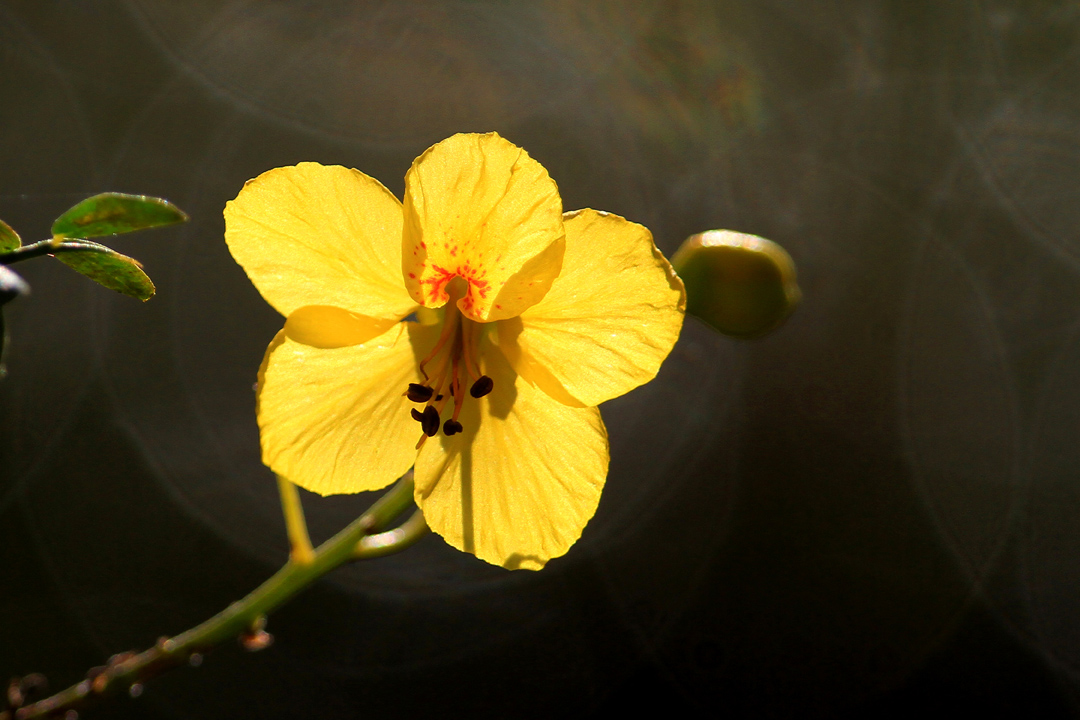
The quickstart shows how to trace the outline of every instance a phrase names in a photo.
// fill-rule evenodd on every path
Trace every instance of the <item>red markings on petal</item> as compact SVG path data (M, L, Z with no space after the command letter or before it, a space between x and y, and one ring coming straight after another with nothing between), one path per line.
M447 300L446 285L456 277L460 277L466 282L468 290L461 300L461 308L471 313L482 301L488 298L494 288L486 276L487 272L483 263L471 264L475 257L468 259L462 256L460 265L446 267L430 262L420 280L425 303L445 302ZM460 243L448 246L451 256L457 256L460 249L463 255L466 249ZM410 279L416 279L415 274L409 273Z

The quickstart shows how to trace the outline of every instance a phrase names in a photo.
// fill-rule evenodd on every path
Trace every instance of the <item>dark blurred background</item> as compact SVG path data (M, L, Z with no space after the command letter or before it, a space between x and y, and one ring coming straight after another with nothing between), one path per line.
M3 0L0 4L0 216L30 241L46 237L53 217L88 194L110 190L166 196L192 215L189 225L116 239L115 247L142 260L159 291L146 305L103 289L47 258L18 265L34 292L5 308L12 344L0 401L0 677L42 671L60 688L109 656L192 626L252 589L284 561L286 546L272 475L260 464L251 385L265 346L282 323L234 264L223 242L222 210L248 177L305 159L360 168L400 195L410 161L453 132L495 130L528 150L559 182L566 209L594 206L647 225L669 256L687 234L718 227L759 234L785 245L797 263L805 302L785 327L755 343L726 340L691 319L657 381L602 407L612 437L612 469L599 511L574 549L539 573L504 571L452 550L434 535L403 555L340 569L269 620L277 644L256 656L231 645L148 685L144 694L86 714L91 718L599 717L640 708L665 717L934 717L989 711L1029 717L1072 717L1080 707L1080 10L1077 0L813 2L795 1L308 2L277 0ZM314 534L323 539L357 515L372 497L305 498Z

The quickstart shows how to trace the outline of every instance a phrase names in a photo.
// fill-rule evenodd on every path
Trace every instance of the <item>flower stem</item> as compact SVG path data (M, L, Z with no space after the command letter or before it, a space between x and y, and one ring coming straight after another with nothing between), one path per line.
M288 537L291 545L290 560L298 564L305 565L311 564L314 560L314 550L310 540L302 505L296 486L281 476L277 476L282 509Z
M62 244L58 244L51 240L45 240L23 246L7 253L0 254L0 265L9 265L24 260L45 255L53 255L68 252L110 252L110 248L91 242L80 242L76 240L64 240Z
M402 544L410 545L429 530L421 510L417 509L409 519L399 527L392 530L372 535L367 535L361 538L354 549L352 559L370 559L395 553L402 549Z
M407 548L425 535L428 529L419 509L399 528L375 534L408 507L413 495L413 478L411 470L359 518L313 551L308 540L310 561L297 561L295 545L289 561L277 572L247 596L201 624L171 638L162 638L152 647L138 654L126 653L114 656L105 667L92 669L86 679L52 696L16 710L0 712L0 720L27 720L52 716L83 707L123 691L135 694L143 682L171 668L201 661L201 654L228 639L238 636L246 649L259 650L269 645L272 639L263 629L266 615L279 607L313 582L335 568L352 560L384 556ZM302 528L303 539L308 539L296 487L279 480L290 539L295 543L297 532Z

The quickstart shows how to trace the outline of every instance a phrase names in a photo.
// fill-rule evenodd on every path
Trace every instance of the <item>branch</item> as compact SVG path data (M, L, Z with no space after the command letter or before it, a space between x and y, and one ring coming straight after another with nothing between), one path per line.
M411 470L363 515L314 551L306 562L298 562L294 534L298 526L290 527L290 539L294 544L290 559L281 569L250 594L207 621L172 638L163 637L152 647L138 654L126 653L113 656L106 666L92 669L84 680L45 699L17 709L0 712L0 720L26 720L60 715L70 710L78 710L121 692L137 695L146 681L167 670L186 664L199 665L203 653L225 640L238 636L245 649L256 651L269 646L273 639L264 629L267 614L281 606L299 592L333 569L349 561L382 556L406 549L429 531L419 509L399 528L375 534L407 508L413 498L413 478ZM300 506L297 495L295 507L283 486L283 506L295 510ZM305 526L302 537L308 537ZM289 483L293 495L296 488Z

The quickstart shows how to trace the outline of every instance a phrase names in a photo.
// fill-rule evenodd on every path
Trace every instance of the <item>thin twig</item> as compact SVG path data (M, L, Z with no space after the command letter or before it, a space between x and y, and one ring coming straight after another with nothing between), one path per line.
M60 243L56 243L52 240L44 240L28 245L22 246L8 253L0 254L0 265L8 265L25 260L46 255L53 255L68 252L95 252L108 253L114 251L100 244L88 241L70 240L65 240Z

